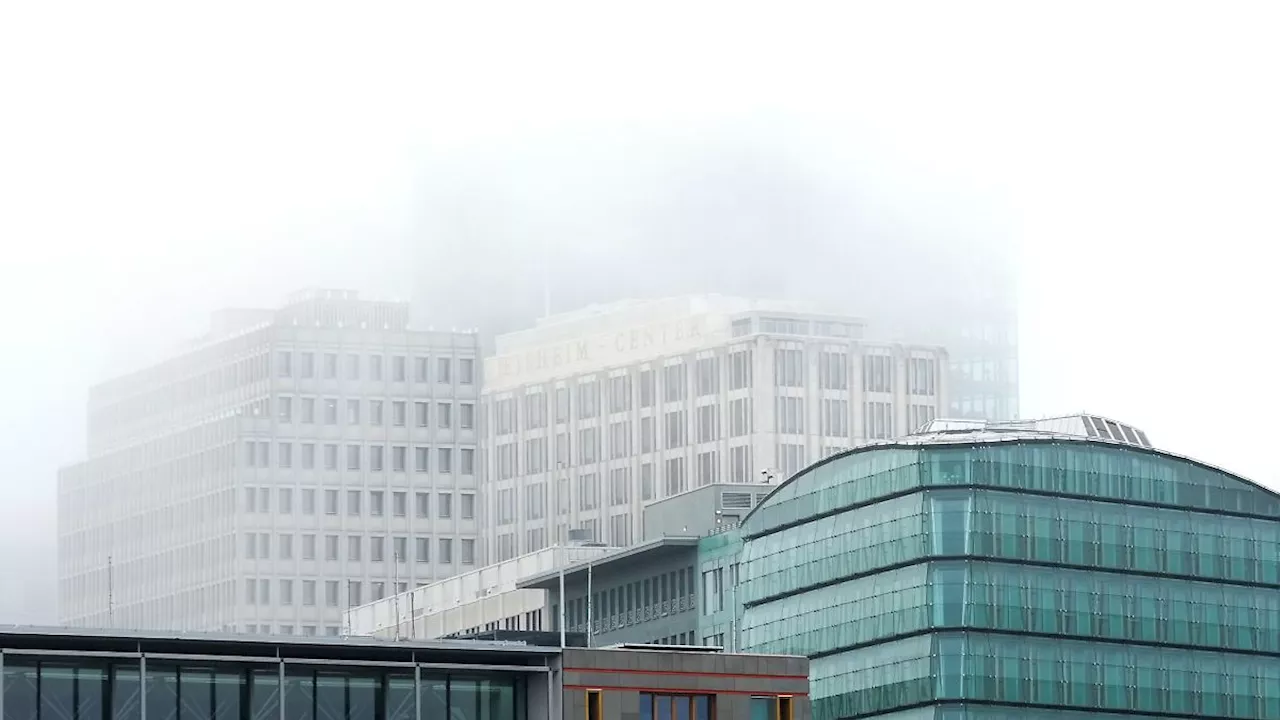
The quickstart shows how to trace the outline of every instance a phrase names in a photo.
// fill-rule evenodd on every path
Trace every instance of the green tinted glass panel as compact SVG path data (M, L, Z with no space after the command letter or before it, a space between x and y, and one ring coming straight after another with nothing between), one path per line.
M872 713L934 700L936 696L931 660L932 640L930 636L922 636L880 644L870 648L814 659L810 662L810 687L812 714L815 719L840 718Z

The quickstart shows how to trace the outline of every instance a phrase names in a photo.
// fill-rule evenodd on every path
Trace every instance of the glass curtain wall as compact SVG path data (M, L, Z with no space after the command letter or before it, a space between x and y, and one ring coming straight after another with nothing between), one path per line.
M259 662L251 663L187 660L175 662L148 659L144 667L138 658L65 658L4 653L3 664L2 720L281 720L405 720L445 718L452 720L525 720L522 678L506 675L454 674L423 670L415 677L415 667L379 668L348 668L327 664Z

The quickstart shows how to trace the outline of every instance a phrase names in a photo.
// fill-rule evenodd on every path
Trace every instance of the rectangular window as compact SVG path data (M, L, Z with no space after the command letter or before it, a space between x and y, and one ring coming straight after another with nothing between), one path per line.
M347 507L348 515L353 516L357 516L361 515L361 491L357 490L349 490L347 493Z
M301 398L301 415L300 419L303 424L315 424L315 398Z
M603 699L601 690L586 690L586 720L604 720Z
M287 579L279 581L279 593L280 603L283 605L293 605L293 581Z
M555 423L568 423L570 412L570 398L569 389L565 387L559 387L555 389Z
M316 536L313 534L304 534L302 537L302 559L312 561L316 560Z
M279 489L278 510L281 514L292 514L292 508L293 490L290 488L283 488Z
M585 473L578 476L578 485L579 509L584 511L596 509L599 505L599 483L598 476L593 473Z
M665 465L665 487L667 496L671 496L683 492L687 490L687 479L685 475L685 469L684 458L680 457L666 459Z
M337 399L331 398L327 398L323 400L324 406L324 423L330 425L336 425L338 414L338 403Z
M452 382L452 361L448 358L439 358L437 362L437 366L436 383L448 384Z
M402 536L393 538L393 548L394 558L397 563L403 563L407 561L407 538ZM397 592L402 592L402 590L397 590Z
M392 446L392 468L393 472L401 473L406 472L407 454L407 446Z
M682 363L677 363L663 368L663 376L664 398L665 402L674 402L684 400L687 392L687 367Z
M327 489L324 491L325 503L325 514L334 515L338 513L338 490L332 489Z
M384 491L370 491L370 516L379 517L384 515Z
M392 361L392 378L393 382L400 382L402 383L407 381L407 374L406 357L402 356L393 356Z
M429 378L428 368L429 366L429 359L425 357L415 357L414 360L415 373L414 374L415 382L422 383L428 382Z
M340 538L336 535L326 535L325 540L325 560L329 562L336 562L339 558L339 544Z
M715 356L698 359L696 363L695 381L696 389L696 394L700 396L713 395L719 393L719 359Z
M578 431L578 464L591 464L597 462L597 437L595 428L583 428Z
M393 425L397 427L404 427L406 424L406 401L393 401L392 403Z
M354 608L362 604L362 583L359 581L348 581L349 594L348 601L348 607Z
M803 387L804 383L803 351L796 349L780 349L775 350L775 385L781 387Z
M437 458L437 472L443 474L452 474L452 448L439 448Z
M464 448L460 450L460 474L469 476L474 474L474 460L475 450L470 448Z
M804 401L801 397L777 397L776 419L778 431L782 433L795 434L804 434Z
M639 693L639 720L711 720L715 717L714 696L708 695L679 695L673 694ZM757 716L753 707L752 715L742 720L778 720L771 715ZM673 636L669 641L675 641L681 639Z
M427 518L430 516L429 511L429 493L423 492L419 492L415 494L416 508L416 516L419 518Z
M396 517L405 517L407 514L407 492L393 492L393 515Z
M424 428L429 426L429 402L415 402L415 417L417 427Z
M369 406L370 424L374 426L381 426L384 424L383 401L379 400L369 400Z
M381 472L384 468L384 447L379 445L370 446L370 458L369 462L370 470L374 472Z
M348 536L348 560L357 562L361 560L362 554L362 536Z
M302 492L302 513L308 515L314 515L316 512L316 497L314 489L304 489Z
M312 580L304 580L302 584L303 590L303 604L307 606L314 606L316 603L316 581Z
M369 374L371 379L375 381L383 381L383 357L380 355L373 355L369 357Z
M732 352L728 357L729 363L729 390L738 390L752 387L752 353L750 349Z
M470 520L475 518L475 494L471 493L459 493L460 517L466 520Z
M360 376L360 356L356 354L348 354L346 363L348 370L347 376L349 380L358 380Z
M640 438L640 453L647 453L653 452L656 448L655 435L655 418L651 416L647 416L639 418Z
M475 408L474 404L468 403L461 403L459 406L459 426L463 429L474 429L475 419Z
M441 538L439 541L439 555L438 562L444 564L453 564L453 559L452 552L453 548L452 539L448 538Z
M370 557L372 562L384 562L385 538L380 536L374 536L370 538Z
M287 396L282 396L277 399L277 418L279 422L287 424L292 422L292 398Z
M444 402L437 402L438 427L442 429L450 429L452 426L452 403Z
M639 375L639 401L640 407L653 407L656 397L656 377L654 371L650 370L642 370Z
M288 442L281 442L278 446L277 464L279 468L287 469L292 467L292 444Z
M686 412L682 410L666 412L664 417L665 429L665 448L670 449L684 446L687 442L687 427Z
M335 353L325 353L323 359L324 379L336 379L338 372L338 355Z
M315 370L315 356L313 352L300 352L301 366L301 370L300 374L302 378L307 379L314 378Z
M357 399L349 399L347 402L347 425L360 425L360 401Z
M474 383L474 359L463 358L459 360L459 383L468 385Z
M822 428L823 435L829 437L838 437L843 438L849 435L848 419L849 413L847 400L823 399Z
M347 445L347 470L352 471L358 471L361 466L361 446L357 445Z
M871 392L891 392L893 383L893 358L886 355L868 355L863 358L863 390Z
M439 519L449 519L452 515L452 494L447 492L438 493L437 507L438 515Z
M720 428L719 405L707 405L696 408L697 426L697 442L701 443L719 440Z
M475 540L471 539L462 539L460 542L460 560L462 564L471 565L475 564Z
M651 463L643 463L640 468L640 472L642 495L643 500L651 500L656 498L654 476L654 465Z
M821 388L826 389L843 390L848 389L848 377L849 373L848 354L843 352L822 352L819 358L819 383Z
M337 470L338 464L338 445L334 444L326 444L324 447L324 470Z
M293 559L293 536L290 534L281 534L278 539L279 555L280 559L289 560Z
M315 468L315 443L303 443L301 446L301 465L303 469L311 470Z
M430 538L421 537L416 539L415 546L415 561L418 563L426 563L430 561Z

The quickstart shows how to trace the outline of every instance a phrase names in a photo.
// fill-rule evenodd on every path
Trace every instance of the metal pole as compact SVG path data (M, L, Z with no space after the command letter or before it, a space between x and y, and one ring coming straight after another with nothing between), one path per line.
M556 544L555 554L559 571L558 575L559 593L559 612L560 644L561 648L567 647L567 633L566 622L567 618L566 607L565 572L565 558L564 547L558 535L558 521L560 506L560 489L559 478L557 477L552 479L555 484L555 506L552 514L552 523L557 532L553 534Z
M588 634L588 648L593 647L593 637L594 633L593 616L593 597L592 593L593 577L593 565L589 558L588 562L587 575L586 614Z

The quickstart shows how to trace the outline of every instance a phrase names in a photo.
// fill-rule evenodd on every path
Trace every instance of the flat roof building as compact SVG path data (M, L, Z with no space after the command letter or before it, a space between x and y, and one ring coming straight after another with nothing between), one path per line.
M88 460L61 470L58 481L59 619L72 626L340 635L344 609L478 566L477 407L480 377L476 334L416 330L409 325L408 303L362 300L351 291L318 290L299 293L279 309L217 312L209 334L158 365L94 386L89 397Z
M238 720L427 720L572 720L625 717L652 720L770 717L782 720L808 720L808 660L800 657L741 655L661 649L577 649L482 641L390 642L375 639L148 633L9 627L0 629L0 716L7 720L157 720L195 718Z
M643 537L642 511L647 504L709 484L755 482L763 476L779 481L812 462L868 439L894 437L936 418L946 406L946 353L938 347L875 342L865 339L860 319L815 313L793 305L716 296L692 296L650 301L629 301L547 318L530 330L497 338L498 355L485 359L484 421L486 558L495 563L563 541L573 529L606 544L625 548Z

